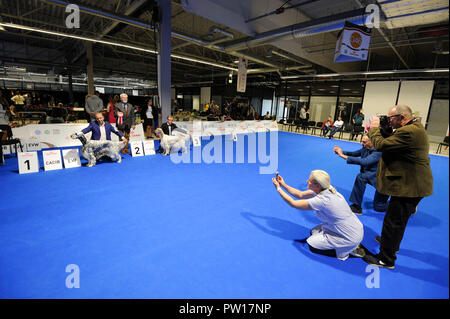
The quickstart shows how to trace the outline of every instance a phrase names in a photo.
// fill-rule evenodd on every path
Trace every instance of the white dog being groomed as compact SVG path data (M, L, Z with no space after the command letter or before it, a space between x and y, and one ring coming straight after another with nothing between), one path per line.
M171 136L164 134L163 130L161 128L157 128L154 133L161 136L160 141L161 148L163 149L163 155L167 155L171 153L171 152L175 152L181 150L182 150L183 153L187 151L186 142L190 139L190 135L180 136L182 135Z
M109 157L112 160L116 160L117 163L121 163L122 158L119 153L125 146L125 142L120 141L100 140L92 140L88 141L83 133L75 133L71 135L71 139L79 139L83 146L81 149L81 153L86 160L88 160L88 167L93 167L99 159L105 156Z

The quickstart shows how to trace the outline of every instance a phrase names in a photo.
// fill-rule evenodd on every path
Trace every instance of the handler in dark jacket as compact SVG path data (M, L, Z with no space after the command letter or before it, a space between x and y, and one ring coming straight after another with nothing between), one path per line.
M376 150L383 153L379 163L377 173L377 190L381 193L391 196L383 223L381 237L376 238L380 243L380 252L376 255L369 254L364 257L365 261L373 265L393 269L396 258L396 253L399 249L409 217L417 211L417 207L422 198L433 194L433 180L429 156L429 142L427 134L419 120L413 118L411 109L405 105L396 105L390 109L388 116L390 127L394 130L390 136L384 137L379 128L381 120L377 117L373 117L370 122L370 128L368 135Z
M347 164L355 164L361 166L360 172L356 177L352 191L349 200L352 204L350 207L355 214L362 214L362 208L361 206L367 183L376 188L376 174L379 160L380 160L382 153L375 151L371 142L367 135L363 135L361 142L362 148L354 152L343 151L337 146L334 147L334 152L339 156L347 161ZM384 212L387 208L387 203L389 196L379 193L376 189L373 201L373 206L375 211Z

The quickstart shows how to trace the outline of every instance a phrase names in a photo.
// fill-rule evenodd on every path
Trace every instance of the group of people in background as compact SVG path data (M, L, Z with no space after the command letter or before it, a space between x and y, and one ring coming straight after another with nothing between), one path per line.
M328 138L331 139L335 134L343 129L345 124L341 116L338 116L338 119L335 121L333 121L330 115L323 123L320 129L322 133L323 137L326 137L329 132ZM356 135L355 132L360 128L362 133L364 130L363 123L365 116L362 110L363 109L359 109L357 113L354 114L351 120L352 125L351 126L350 136L350 140L354 140Z
M87 97L86 100L85 110L89 118L90 123L96 121L96 115L99 113L104 113L107 117L107 122L111 124L115 123L119 132L129 141L130 131L135 129L136 123L136 114L139 114L141 119L143 122L143 128L145 132L146 138L151 138L154 136L153 131L158 122L159 109L153 105L153 97L150 97L147 102L143 107L136 107L128 101L128 95L125 93L120 94L120 96L109 96L109 100L105 110L99 91L95 91L95 94ZM126 146L122 153L129 153L128 146Z
M239 103L236 97L230 101L227 99L223 105L219 105L213 100L209 103L206 104L204 108L200 113L201 116L221 117L224 120L254 120L267 119L265 120L273 119L268 112L263 116L256 111L254 105L247 103Z

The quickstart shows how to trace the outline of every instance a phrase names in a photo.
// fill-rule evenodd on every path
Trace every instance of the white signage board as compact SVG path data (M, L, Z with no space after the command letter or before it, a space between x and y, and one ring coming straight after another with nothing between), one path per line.
M135 142L130 142L132 154L132 157L144 156L144 152L143 148L142 141L133 141Z
M62 163L61 153L59 149L55 150L51 150L45 151L42 152L44 163L44 170L47 171L54 170L58 170L63 168Z
M201 145L200 137L198 136L192 136L192 142L194 147L202 146Z
M11 146L9 145L2 145L3 153L4 155L11 154Z
M81 162L78 149L63 149L62 152L64 167L67 168L81 167Z
M39 164L37 152L19 152L18 155L18 159L19 173L22 174L39 172Z
M155 151L154 140L145 140L147 141L143 141L144 153L144 155L155 155Z

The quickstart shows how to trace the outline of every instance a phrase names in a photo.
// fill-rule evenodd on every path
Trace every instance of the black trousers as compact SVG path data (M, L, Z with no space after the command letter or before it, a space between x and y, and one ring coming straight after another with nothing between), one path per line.
M399 250L402 239L409 219L412 213L414 212L422 197L416 197L412 198L404 197L397 197L391 196L383 223L381 237L380 252L379 256L382 261L390 265L394 265L396 258L396 251Z

